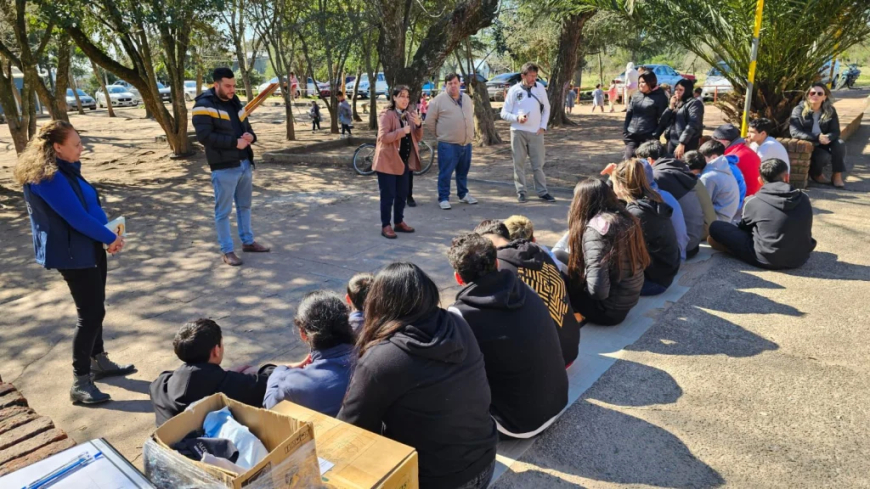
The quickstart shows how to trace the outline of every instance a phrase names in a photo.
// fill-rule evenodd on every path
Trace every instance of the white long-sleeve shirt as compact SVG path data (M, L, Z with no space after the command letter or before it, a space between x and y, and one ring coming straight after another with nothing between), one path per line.
M550 105L547 97L547 93L543 86L538 82L528 91L521 82L511 87L507 93L501 113L501 118L512 123L511 130L520 130L535 133L539 128L546 130L550 112ZM517 116L521 112L528 116L526 123L520 123ZM535 96L529 96L529 92ZM543 111L540 110L543 103Z

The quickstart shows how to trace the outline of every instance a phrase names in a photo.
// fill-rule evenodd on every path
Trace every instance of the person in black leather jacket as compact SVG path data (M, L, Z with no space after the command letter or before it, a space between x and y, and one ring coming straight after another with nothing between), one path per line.
M644 271L650 263L640 223L619 202L613 190L601 180L589 179L578 184L575 188L573 201L569 213L568 228L568 282L569 296L574 310L586 320L599 325L615 325L621 323L631 309L637 304L644 281Z
M639 145L648 140L658 139L664 129L663 116L668 107L668 97L657 85L657 77L653 72L648 71L640 74L638 85L639 91L630 100L624 121L623 138L625 144L624 159L628 160L635 156L635 151Z
M845 169L845 147L840 141L840 126L837 112L833 105L830 91L827 86L821 83L815 83L806 91L805 100L801 102L793 109L790 120L790 133L792 138L804 140L814 143L815 148L812 154L809 175L816 183L825 184L830 183L839 188L844 188L843 173ZM832 169L832 175L831 182L827 181L822 174L822 170L830 162Z
M685 152L698 149L700 137L703 131L704 107L703 101L696 99L693 95L694 81L683 79L676 83L669 107L661 118L668 128L666 132L668 141L667 148L667 153L678 159L682 159Z

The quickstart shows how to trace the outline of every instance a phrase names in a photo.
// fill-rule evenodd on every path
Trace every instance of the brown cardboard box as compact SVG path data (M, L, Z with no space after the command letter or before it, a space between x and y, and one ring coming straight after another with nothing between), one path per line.
M413 448L290 402L283 401L272 409L277 412L288 415L296 419L313 423L318 457L336 465L323 474L323 482L330 488L345 489L419 489L417 453Z
M154 475L161 477L161 482L170 487L196 487L198 483L218 482L232 489L268 487L278 489L322 487L314 439L314 428L312 424L289 415L253 407L233 400L222 394L215 394L201 401L191 410L180 413L159 427L153 435L154 443L147 444L145 464L149 477L156 483ZM269 453L262 461L243 474L235 474L211 465L193 461L168 448L193 430L201 429L207 414L221 409L228 406L234 419L246 427L261 440Z

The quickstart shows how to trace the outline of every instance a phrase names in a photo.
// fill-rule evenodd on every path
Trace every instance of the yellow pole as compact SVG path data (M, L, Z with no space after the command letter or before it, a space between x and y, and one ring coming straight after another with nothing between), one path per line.
M762 19L764 0L757 0L754 29L752 42L748 80L746 91L744 109L741 128L741 137L747 136L749 117L751 106L752 98L754 90L754 82L756 70L756 63L758 51L760 31Z

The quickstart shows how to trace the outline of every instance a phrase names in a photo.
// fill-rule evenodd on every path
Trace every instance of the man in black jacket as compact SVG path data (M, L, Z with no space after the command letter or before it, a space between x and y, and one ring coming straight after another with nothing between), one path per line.
M275 365L265 365L255 372L245 373L234 371L226 371L220 367L224 353L221 329L215 322L209 319L199 319L186 323L176 334L173 343L175 353L184 363L178 369L161 373L156 380L151 383L150 394L158 426L186 409L189 405L216 393L223 393L234 400L258 407L263 404L268 378L274 369Z
M473 231L490 240L496 248L500 269L513 271L523 282L534 290L546 305L557 331L566 368L572 364L578 355L580 338L580 324L571 305L565 281L555 260L539 245L527 239L512 239L507 225L500 220L484 220Z
M554 422L568 403L568 382L558 338L547 307L541 299L510 270L499 270L495 247L489 240L476 233L469 233L454 239L448 257L458 283L465 286L457 295L456 301L450 310L461 315L471 327L484 358L485 367L492 397L490 411L501 434L513 438L530 438L540 433Z
M267 252L271 250L255 242L251 222L253 152L250 146L257 140L239 100L235 93L235 82L233 72L228 68L223 67L213 70L214 87L198 95L192 112L192 119L198 141L204 146L208 163L212 172L211 176L215 197L215 223L223 261L231 266L240 266L242 262L235 253L229 220L234 200L236 205L238 231L245 252Z
M742 221L737 226L720 220L711 225L708 241L714 249L729 252L745 262L761 268L772 269L787 269L801 267L807 260L817 244L812 237L813 212L809 197L789 184L789 169L785 162L778 159L770 159L763 162L760 171L763 185L753 198L747 198L744 208Z

